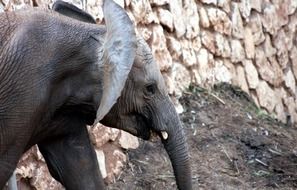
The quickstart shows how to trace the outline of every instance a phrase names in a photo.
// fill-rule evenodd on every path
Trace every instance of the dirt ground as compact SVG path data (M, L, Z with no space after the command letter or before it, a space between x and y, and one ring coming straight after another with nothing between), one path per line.
M192 181L194 190L205 189L209 190L254 189L280 189L284 190L297 189L297 128L283 124L273 119L260 110L255 105L247 95L239 89L226 84L221 84L216 86L210 91L197 87L191 87L189 91L185 93L180 100L185 109L181 117L189 146L192 168ZM176 188L171 166L167 155L160 142L155 143L142 141L139 149L126 151L129 157L129 162L115 183L108 186L108 189L118 190L171 190Z

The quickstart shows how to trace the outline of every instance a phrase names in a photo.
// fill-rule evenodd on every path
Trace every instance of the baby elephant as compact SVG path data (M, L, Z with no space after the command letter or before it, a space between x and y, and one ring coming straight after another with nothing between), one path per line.
M67 3L60 1L55 3L52 10L43 10L36 8L23 11L9 12L0 14L0 189L2 189L16 167L18 161L24 152L37 143L52 176L68 189L89 190L104 189L104 185L99 169L94 149L90 142L86 126L99 122L107 126L124 130L136 136L148 140L153 132L159 135L170 158L173 168L178 188L188 190L192 189L191 174L188 151L183 130L178 116L166 90L162 76L149 48L144 40L136 36L133 25L125 11L111 0L104 0L103 11L105 18L105 25L96 25L94 19L87 13Z

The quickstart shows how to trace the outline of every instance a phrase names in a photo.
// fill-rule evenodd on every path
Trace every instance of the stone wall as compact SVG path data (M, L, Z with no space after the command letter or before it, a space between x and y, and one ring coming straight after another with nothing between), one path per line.
M121 0L121 4L125 6L137 26L139 32L149 43L165 77L171 95L179 97L182 91L192 82L208 87L218 82L228 82L239 86L245 91L250 94L258 105L272 115L284 122L290 119L292 123L297 121L296 81L297 77L297 44L296 27L297 21L296 0L206 0L153 0L125 1Z
M297 42L296 31L297 19L297 0L195 0L117 0L118 3L128 11L130 17L134 22L140 35L142 35L149 44L165 78L169 92L175 100L181 96L181 92L192 82L203 86L209 87L218 82L228 82L239 86L245 91L252 96L257 105L283 122L297 123L297 115L296 83L297 75ZM102 10L97 7L101 5L101 1L89 1L89 10L97 19L99 23L103 20Z
M296 34L297 16L297 0L291 0L115 0L126 9L130 17L134 22L139 34L143 36L150 46L163 74L170 94L177 105L178 110L182 111L177 100L191 82L209 87L218 82L226 82L235 84L251 95L259 106L285 123L289 119L291 123L297 122L297 106L296 91L297 69L297 38ZM106 174L108 180L112 181L116 172L122 165L126 158L121 147L129 148L125 145L118 145L133 137L127 135L120 140L123 132L98 126L91 130L92 141L97 148L97 154L101 164L107 163L102 172ZM30 183L38 189L57 189L58 185L48 175L43 159L34 147L22 160L17 171L19 175L30 179ZM5 9L12 10L37 5L46 8L52 0L16 0L11 3L7 0L3 0L0 4L0 11ZM87 9L100 23L103 19L101 6L103 1L88 0ZM80 0L69 0L78 6L82 7ZM137 147L137 141L131 139L133 146Z

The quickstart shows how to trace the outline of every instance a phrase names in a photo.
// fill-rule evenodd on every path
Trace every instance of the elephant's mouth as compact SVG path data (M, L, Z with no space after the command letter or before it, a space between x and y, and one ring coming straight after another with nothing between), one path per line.
M164 131L159 131L155 129L154 128L151 119L149 119L138 113L132 113L134 114L129 114L128 118L133 118L132 120L133 122L131 123L136 123L136 125L131 125L135 127L127 126L120 128L130 133L135 136L136 136L145 140L148 140L152 142L155 142L161 139L164 140L166 140L168 136L168 134Z
M150 136L148 140L152 142L155 142L161 140L167 140L168 136L168 133L165 131L161 131L163 132L159 131L151 130L150 132Z
M155 131L152 127L152 121L149 119L145 117L141 114L137 113L133 113L132 116L130 114L130 118L134 118L133 120L136 120L137 125L132 128L128 127L127 130L127 131L133 135L134 135L145 140L150 140L154 139L155 140L157 136L160 136L159 132Z

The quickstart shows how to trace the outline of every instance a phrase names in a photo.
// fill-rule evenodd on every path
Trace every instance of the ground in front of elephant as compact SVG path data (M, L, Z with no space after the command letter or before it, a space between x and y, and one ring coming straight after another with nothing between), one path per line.
M192 86L189 91L184 94L180 101L185 108L185 112L181 116L187 136L190 152L193 174L193 189L213 189L218 190L225 189L229 190L234 189L297 189L297 132L296 128L282 124L268 116L263 110L258 109L251 100L251 98L239 89L227 84L220 84L210 91L200 88L196 86ZM127 151L129 161L124 170L117 179L116 183L108 185L108 189L147 190L154 189L167 190L176 189L174 178L170 165L170 162L163 148L161 143L146 142L142 141L139 149Z

